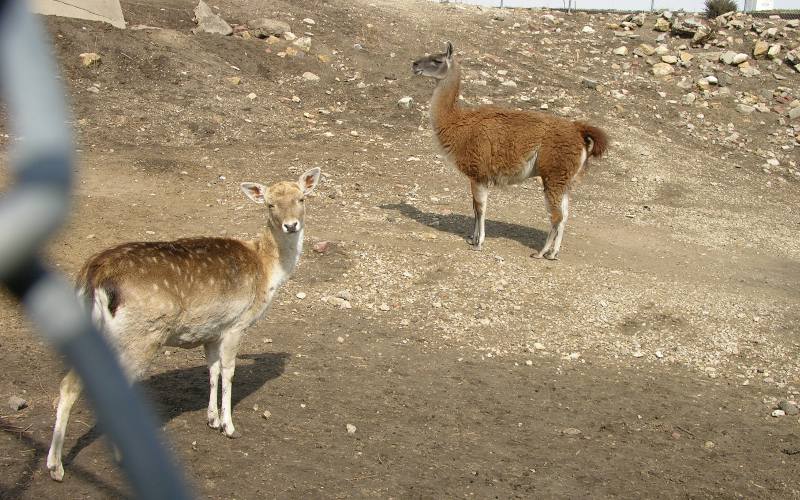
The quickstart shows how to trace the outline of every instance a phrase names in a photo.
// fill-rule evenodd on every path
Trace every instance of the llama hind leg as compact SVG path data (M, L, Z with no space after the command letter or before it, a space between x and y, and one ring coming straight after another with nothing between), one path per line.
M551 227L545 242L540 252L531 255L536 258L544 258L552 260L556 260L559 252L568 210L568 193L555 193L546 189L545 194L545 200L551 219Z
M474 250L480 250L485 238L485 223L486 209L488 198L488 188L486 184L479 183L475 181L471 181L471 190L473 198L474 224L473 236L469 242L473 247Z

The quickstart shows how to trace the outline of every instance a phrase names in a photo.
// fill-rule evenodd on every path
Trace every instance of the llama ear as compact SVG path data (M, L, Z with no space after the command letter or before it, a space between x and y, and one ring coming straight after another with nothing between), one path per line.
M301 175L298 180L298 184L304 195L308 195L313 191L317 184L319 180L321 172L320 168L317 167L310 169Z
M451 60L453 56L454 48L451 42L449 40L447 43L446 53L446 57Z
M266 200L265 198L267 190L266 186L256 183L248 182L244 182L239 185L241 189L245 195L253 201L260 204L264 204Z

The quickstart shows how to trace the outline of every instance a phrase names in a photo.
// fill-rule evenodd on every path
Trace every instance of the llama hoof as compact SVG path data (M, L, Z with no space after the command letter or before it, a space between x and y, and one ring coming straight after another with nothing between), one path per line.
M471 250L474 251L480 251L482 250L482 246L481 245L477 245L471 244L470 247Z
M227 427L223 427L223 432L225 436L231 439L236 439L240 437L241 437L241 433L237 431L234 429L233 431L229 432Z
M559 260L558 255L558 253L554 252L548 252L548 253L543 256L546 258L546 259L554 261Z
M49 472L52 479L58 482L62 482L64 477L64 471L62 463L57 465L48 465Z
M213 429L220 429L220 422L218 418L210 418L208 421L208 426Z

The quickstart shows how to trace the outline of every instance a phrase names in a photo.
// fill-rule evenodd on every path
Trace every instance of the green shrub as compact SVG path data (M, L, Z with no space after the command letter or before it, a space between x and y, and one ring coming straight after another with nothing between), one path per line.
M705 0L705 13L708 18L712 19L728 12L735 12L738 8L735 0Z

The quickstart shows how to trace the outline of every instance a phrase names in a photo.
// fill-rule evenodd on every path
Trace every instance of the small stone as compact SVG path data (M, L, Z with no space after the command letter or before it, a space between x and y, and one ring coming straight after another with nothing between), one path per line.
M628 54L628 49L626 46L623 46L616 48L613 50L613 54L621 56L627 56Z
M782 47L780 44L775 44L770 46L767 55L770 59L774 59L778 57L781 51Z
M341 336L338 336L336 340L338 344L339 343L344 343L345 339Z
M575 436L579 435L583 432L577 428L573 428L569 427L571 428L566 428L561 430L561 434L563 435L570 436Z
M256 94L251 92L247 97L248 99L253 100L257 98L257 96Z
M736 107L737 111L743 114L750 114L754 112L755 111L755 107L748 105L739 103Z
M227 81L231 84L234 85L240 85L241 81L241 78L237 76L233 76L231 77L227 77L226 80Z
M352 130L350 133L350 135L354 137L358 137L359 136L359 132L355 130Z
M685 64L687 64L690 62L694 59L694 55L686 51L682 51L679 56L681 61Z
M697 97L697 95L692 92L689 93L683 96L682 101L685 105L691 105L696 101Z
M323 254L327 253L330 249L332 244L330 241L322 241L315 243L312 247L313 251L317 252L318 253Z
M795 107L790 110L788 114L790 120L795 120L800 119L800 107Z
M531 360L526 360L525 362L526 366L531 366L533 365L533 361Z
M732 51L726 51L720 55L719 60L725 64L732 65L737 53Z
M315 82L320 80L320 77L315 74L311 72L304 72L302 76L304 80L308 81Z
M298 292L296 295L297 298L302 300L306 298L307 294L303 292Z
M328 299L328 303L340 309L351 309L352 307L351 303L347 300L343 299L339 297L332 297Z
M269 410L265 410L262 414L262 417L265 419L269 419L271 416L272 415L270 411Z
M88 67L100 64L102 60L100 55L96 53L93 52L89 53L81 53L79 56L82 62L83 66Z
M766 42L759 40L755 44L753 50L753 57L757 59L765 56L771 46Z
M597 89L598 85L597 81L586 78L582 78L582 82L583 86L589 89Z
M581 31L584 33L590 34L595 33L595 29L590 26L587 25L583 27Z
M655 52L655 55L661 56L669 54L670 50L668 46L664 45L660 45L655 48L654 54Z
M28 402L24 399L20 397L16 396L10 396L8 400L8 404L9 408L13 411L19 411L28 407Z
M357 429L355 425L349 423L347 424L346 425L346 430L349 435L353 435L356 433Z
M779 409L784 411L786 415L796 415L800 414L800 408L793 402L785 400L781 400L778 404Z
M705 441L704 444L704 448L709 450L714 448L717 445L712 441Z
M301 21L304 23L308 25L312 26L316 24L315 20L310 18L305 18Z
M294 41L293 45L304 51L308 52L311 48L312 40L310 37L301 37Z
M513 80L506 80L502 82L501 85L504 86L515 88L517 87L517 83Z
M662 17L657 19L654 26L653 25L653 30L659 32L666 32L670 31L670 24L668 20Z
M288 31L284 33L283 32L283 36L286 41L293 41L297 39L297 36L293 33L290 31Z
M660 77L667 76L675 72L675 70L672 65L662 62L661 63L657 63L653 66L651 70L654 75Z
M670 64L672 65L677 63L678 62L678 58L676 56L672 55L662 55L661 60L665 63Z
M247 21L246 26L251 33L258 38L267 38L269 43L274 43L278 37L290 31L290 26L286 23L282 21L266 18L261 18ZM274 38L274 41L270 42L270 38Z
M390 310L390 306L385 303L382 303L379 307L380 310L383 311L388 311Z
M413 103L413 98L409 96L405 96L398 100L398 107L402 108L403 109L410 109Z
M534 345L534 349L537 350L544 350L546 349L545 345L539 342L535 342Z
M774 417L782 417L786 415L786 413L784 410L780 409L776 409L771 412L771 416Z
M749 60L749 55L748 55L744 53L738 53L734 56L733 60L733 64L735 65L739 65Z
M634 53L644 56L652 56L655 52L655 48L649 44L641 43L634 51Z

